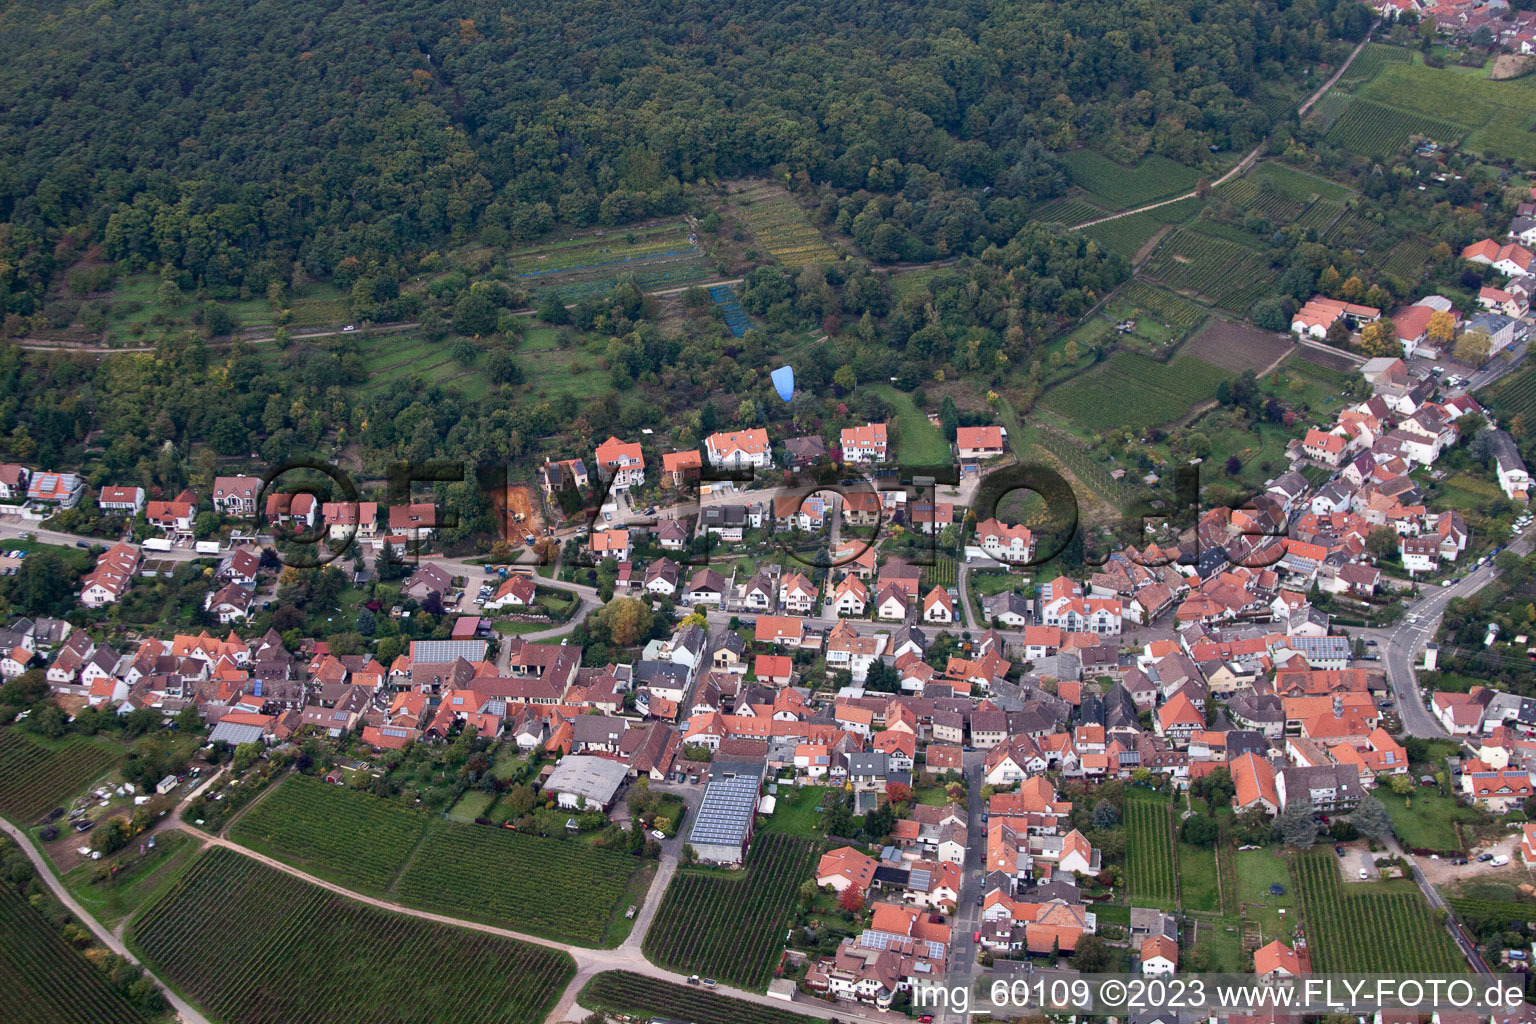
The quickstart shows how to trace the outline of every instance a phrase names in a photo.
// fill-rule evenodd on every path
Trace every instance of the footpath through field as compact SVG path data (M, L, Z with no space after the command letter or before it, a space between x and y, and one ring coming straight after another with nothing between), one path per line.
M0 828L15 841L32 863L38 874L53 894L75 919L87 927L99 942L115 954L136 965L143 966L117 935L107 929L84 909L56 876L50 862L31 842L25 833L9 821L0 818ZM154 972L146 969L146 973L155 983L184 1024L212 1024L203 1014L169 988Z
M1374 25L1332 76L1304 102L1299 106L1297 112L1298 118L1304 116L1315 103L1334 85L1364 48L1374 30ZM1072 230L1079 230L1107 222L1145 212L1198 196L1198 190L1192 190L1179 196L1123 211L1073 226ZM1232 168L1211 184L1212 189L1246 172L1268 146L1270 140L1267 136Z

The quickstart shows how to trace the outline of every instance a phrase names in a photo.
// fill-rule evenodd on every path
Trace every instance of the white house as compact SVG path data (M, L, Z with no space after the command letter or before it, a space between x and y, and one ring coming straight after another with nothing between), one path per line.
M766 429L754 428L742 431L720 432L709 435L705 442L707 456L713 466L726 469L765 468L772 464L771 447Z
M144 508L145 500L145 490L141 487L103 486L98 496L98 506L101 510L109 512L118 512L135 515Z
M841 444L843 461L847 463L870 464L887 462L888 450L887 426L883 423L870 423L862 427L844 428L841 432Z

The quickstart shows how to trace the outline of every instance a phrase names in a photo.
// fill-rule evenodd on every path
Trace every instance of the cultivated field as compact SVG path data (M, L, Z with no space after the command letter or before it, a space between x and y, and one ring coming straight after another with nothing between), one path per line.
M508 259L520 285L536 295L556 291L569 302L609 292L622 276L632 274L643 290L664 290L711 278L713 272L702 247L697 244L685 219L675 218L646 224L605 229L541 243L513 251Z
M0 729L0 811L22 822L28 822L65 803L105 772L116 760L111 753L84 739L74 738L55 750L33 741L14 729Z
M1133 167L1125 167L1094 151L1083 149L1067 154L1064 158L1069 167L1074 183L1088 191L1092 200L1112 211L1132 208L1193 190L1200 177L1200 171L1160 156L1149 156Z
M1411 882L1342 884L1336 857L1326 848L1295 855L1293 868L1312 954L1314 973L1370 972L1391 973L1458 972L1466 966L1445 930L1434 921L1420 892Z
M1125 425L1138 431L1173 420L1187 413L1191 406L1213 397L1217 384L1231 375L1220 368L1191 357L1180 355L1167 364L1136 354L1120 352L1110 357L1105 363L1054 388L1041 399L1040 406L1091 430L1103 430Z
M132 923L132 940L172 984L216 1017L234 1024L373 1024L380 1021L432 1021L436 1024L534 1024L543 1018L576 969L567 955L544 947L383 911L297 880L232 851L216 849L205 854L164 898Z
M1043 204L1031 211L1031 219L1039 222L1056 223L1072 226L1100 218L1113 211L1107 210L1079 197L1061 197Z
M515 929L585 945L600 945L609 923L624 910L624 896L632 875L644 865L640 858L571 841L548 839L503 829L446 822L435 824L396 885L400 900L408 904L492 922L510 922Z
M286 780L234 825L232 839L312 873L369 894L390 895L409 905L456 914L523 931L595 946L602 943L605 931L618 913L631 878L645 864L638 858L576 842L442 820L366 794L296 776ZM508 877L518 878L517 886L507 884Z
M627 971L607 971L595 975L578 994L578 1003L584 1008L645 1018L665 1016L698 1024L818 1024L820 1019L709 992L697 987L674 984Z
M1265 257L1254 249L1226 239L1180 227L1166 237L1151 255L1143 269L1145 275L1179 292L1187 292L1235 312L1246 313L1253 303L1266 292L1277 275Z
M1270 365L1293 348L1293 342L1289 336L1221 320L1211 320L1205 328L1188 340L1180 351L1181 356L1193 358L1235 374L1248 370L1258 371Z
M0 1021L30 1024L137 1024L147 1019L111 985L106 976L66 941L58 931L28 902L12 882L0 882Z
M251 808L231 829L231 839L320 876L371 892L386 892L407 856L420 841L433 820L429 815L359 792L301 776L290 776Z
M1128 891L1134 902L1148 902L1166 909L1173 909L1176 898L1177 863L1167 801L1161 798L1144 796L1128 791L1124 804L1124 817L1127 834L1126 866Z
M653 962L682 972L695 972L750 989L764 989L772 975L787 923L801 884L810 877L820 846L813 842L777 834L763 834L754 839L745 868L738 877L725 877L715 872L680 870L669 885L644 943L644 954Z
M1334 122L1327 135L1328 142L1352 153L1368 157L1386 156L1408 142L1411 136L1421 135L1443 145L1454 143L1464 134L1464 129L1442 118L1416 113L1357 97Z
M1465 148L1512 160L1529 161L1536 158L1536 136L1531 130L1536 114L1536 83L1529 76L1498 82L1477 74L1448 69L1433 69L1416 61L1385 63L1369 83L1361 87L1358 95L1432 119L1441 119L1472 130L1464 142Z
M746 183L730 194L731 209L742 218L761 247L787 267L796 268L812 263L828 263L836 261L838 257L793 198L776 185L764 182Z
M1137 279L1133 279L1122 286L1117 296L1120 300L1130 303L1138 310L1157 319L1182 333L1186 333L1200 323L1208 315L1204 309L1186 299Z
M1524 412L1528 421L1536 416L1536 364L1503 380L1493 392L1479 396L1488 405L1501 415L1510 416Z

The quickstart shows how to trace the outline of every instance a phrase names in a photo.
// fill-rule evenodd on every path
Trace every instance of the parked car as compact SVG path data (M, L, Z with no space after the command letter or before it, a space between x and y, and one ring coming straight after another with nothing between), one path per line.
M1477 856L1477 861L1485 863L1494 860L1494 855L1489 852L1485 852Z
M1361 880L1365 880L1369 878L1369 871L1363 867L1359 869L1358 875Z
M1335 844L1334 849L1337 856L1342 857L1345 855L1345 850L1343 846L1339 844Z
M696 986L700 984L700 977L696 974L688 976L687 984Z
M1507 865L1509 862L1509 857L1506 855L1497 855L1491 859L1490 864L1495 867L1501 867Z
M703 978L702 983L703 987L712 989L717 987L717 983L715 979L711 978Z

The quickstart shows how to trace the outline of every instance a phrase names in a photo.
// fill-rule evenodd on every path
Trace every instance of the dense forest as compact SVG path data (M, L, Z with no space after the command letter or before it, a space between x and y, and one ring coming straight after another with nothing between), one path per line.
M687 184L755 173L870 195L855 233L877 259L921 258L1006 244L1024 225L1028 206L1065 189L1069 176L1058 155L1085 142L1126 163L1152 152L1198 166L1215 150L1243 150L1264 136L1270 118L1253 99L1261 81L1300 82L1339 38L1359 38L1371 17L1355 0L1210 0L1173 4L1142 0L1105 0L1092 4L834 0L816 5L658 0L623 7L571 0L543 4L290 2L156 4L140 0L10 3L0 15L0 291L7 313L30 316L53 277L89 253L130 268L175 268L182 287L262 294L270 283L327 279L349 260L352 271L397 280L420 253L468 240L501 245L567 225L617 224L682 208Z

